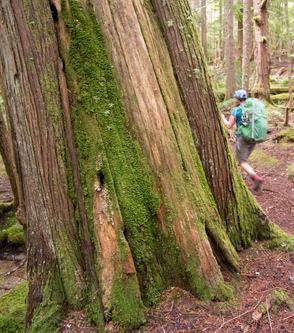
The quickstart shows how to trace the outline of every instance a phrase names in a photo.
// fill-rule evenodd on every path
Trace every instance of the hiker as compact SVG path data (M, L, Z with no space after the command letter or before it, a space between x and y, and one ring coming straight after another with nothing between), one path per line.
M247 97L247 93L244 89L239 89L241 90L235 91L234 98L235 96L237 105L233 110L228 121L222 113L222 117L225 125L230 130L236 122L237 129L236 152L236 158L241 170L242 177L245 182L248 174L255 183L254 191L260 188L262 181L259 176L255 173L253 169L248 163L248 159L250 155L255 148L256 142L245 141L239 129L242 123L242 117L241 119L242 111L240 105L245 104Z

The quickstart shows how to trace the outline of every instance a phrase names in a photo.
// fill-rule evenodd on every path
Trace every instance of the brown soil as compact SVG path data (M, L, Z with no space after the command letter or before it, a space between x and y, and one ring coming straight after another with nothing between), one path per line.
M289 251L286 244L281 250L269 250L265 243L259 242L239 253L242 273L223 272L224 278L228 285L234 286L235 298L233 302L200 302L188 292L175 287L165 291L162 296L162 303L156 308L146 308L146 324L132 333L145 332L171 333L176 332L228 332L232 333L243 332L274 332L279 333L294 332L294 306L290 299L294 300L294 253ZM280 128L276 128L270 134L266 142L257 146L256 150L266 153L268 157L278 159L279 163L275 166L261 166L252 160L252 165L257 173L264 181L262 188L258 193L253 190L254 185L251 179L247 180L248 187L270 219L288 233L294 235L294 183L287 178L287 165L294 162L294 143L282 144L276 142L275 137ZM60 325L60 332L95 332L94 328L90 327L86 321L84 312L69 311L64 320ZM272 307L266 306L266 302L273 290L281 290L286 292L289 299L280 303L276 302ZM2 177L0 181L0 201L7 192L1 189L7 189L7 184ZM258 314L256 307L263 303L264 312L259 320L254 319L253 314ZM105 332L123 332L110 322L105 328Z

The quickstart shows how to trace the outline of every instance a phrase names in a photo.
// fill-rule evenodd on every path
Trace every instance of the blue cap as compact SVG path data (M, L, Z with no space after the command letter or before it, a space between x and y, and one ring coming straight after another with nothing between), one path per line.
M234 96L232 97L243 98L247 98L247 92L245 90L241 89L237 91L236 90Z

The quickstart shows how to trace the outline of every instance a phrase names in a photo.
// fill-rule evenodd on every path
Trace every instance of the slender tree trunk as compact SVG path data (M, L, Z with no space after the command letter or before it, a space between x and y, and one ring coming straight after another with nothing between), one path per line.
M226 92L225 99L227 100L233 98L234 93L236 88L236 77L235 54L235 48L233 28L233 19L234 21L233 12L233 0L225 0L225 11L224 9L225 14L224 18L225 24L225 47L226 69L227 74L226 83Z
M286 113L285 126L288 126L289 124L289 109L292 110L293 106L293 101L292 82L292 71L291 50L290 33L289 24L288 5L288 0L286 0L284 1L285 7L285 15L287 34L287 51L289 67L288 70L288 78L289 98L289 108L286 109Z
M224 1L220 0L219 5L219 56L221 61L223 61L224 55L223 35L224 28L223 27L223 2Z
M251 1L249 0L244 0L243 19L243 50L242 73L242 88L246 90L248 93L249 89L250 67L250 61L252 53L252 36L253 31L252 18Z
M240 9L240 14L238 18L238 53L239 65L240 71L242 71L243 53L243 21L244 9L243 0L238 0L238 3L241 8Z
M204 52L204 54L207 60L208 60L207 55L207 24L206 7L206 0L201 0L201 37L202 44Z
M269 80L271 65L270 55L269 51L268 34L268 13L267 8L268 4L267 0L254 0L254 17L253 17L255 24L255 51L256 73L256 78L253 89L253 96L270 102L270 84Z

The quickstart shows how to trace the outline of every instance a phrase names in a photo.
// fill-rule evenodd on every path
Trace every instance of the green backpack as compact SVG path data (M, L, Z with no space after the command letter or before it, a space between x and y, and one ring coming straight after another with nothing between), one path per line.
M243 137L246 141L259 143L265 141L266 139L268 125L264 110L265 106L263 102L255 98L248 98L244 105L240 105L242 112L242 124L239 129Z

